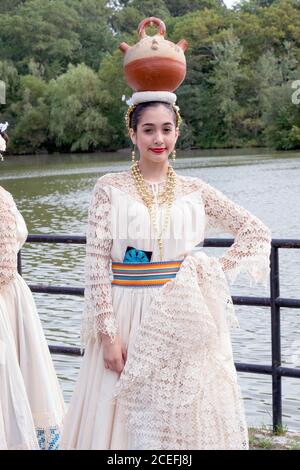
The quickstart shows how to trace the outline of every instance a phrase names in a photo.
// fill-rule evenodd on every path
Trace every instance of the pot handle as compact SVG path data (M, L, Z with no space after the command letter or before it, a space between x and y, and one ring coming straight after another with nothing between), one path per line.
M165 35L166 31L166 27L164 22L158 18L154 17L149 17L141 21L138 27L138 33L142 39L146 36L145 27L151 25L151 26L156 25L159 27L159 34L163 36Z

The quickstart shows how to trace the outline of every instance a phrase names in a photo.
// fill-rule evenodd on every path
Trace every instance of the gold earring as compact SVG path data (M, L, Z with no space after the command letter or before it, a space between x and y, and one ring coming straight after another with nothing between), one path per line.
M176 150L174 149L172 153L172 161L175 162L176 158Z
M132 164L136 163L135 162L135 147L134 147L131 153L131 156Z

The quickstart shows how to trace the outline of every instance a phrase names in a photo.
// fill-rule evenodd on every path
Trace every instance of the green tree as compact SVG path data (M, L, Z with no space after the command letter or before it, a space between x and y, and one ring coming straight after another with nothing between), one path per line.
M267 144L278 149L288 150L300 148L300 105L292 103L292 97L293 91L291 87L291 83L285 83L278 87L274 88L274 91L270 105L268 109L263 116L263 120L265 124L265 129L264 133L266 138Z
M0 15L0 35L1 57L13 61L21 73L28 73L28 64L32 58L36 63L44 64L46 78L54 77L66 69L69 62L76 61L76 55L80 48L79 36L76 30L80 24L80 18L76 11L67 5L65 1L61 0L54 0L45 2L44 0L30 0L25 3L20 5L13 14L8 14Z
M45 102L44 98L47 89L47 85L41 78L30 75L20 77L20 99L12 105L11 109L16 117L18 116L17 122L12 131L11 136L10 151L18 151L18 153L33 153L42 149L49 147L48 126L49 128L49 109Z
M227 35L226 31L229 27L227 19L227 12L223 13L219 11L204 9L205 10L189 13L176 19L173 25L171 23L170 34L171 39L177 41L182 38L185 38L188 42L189 46L188 50L188 54L192 54L205 46L210 46L216 42L221 42Z
M279 148L297 148L299 144L299 106L291 102L291 82L300 78L300 0L246 0L233 10L227 9L221 0L192 0L188 2L181 0L75 0L0 0L0 80L7 82L7 104L0 107L1 119L10 121L10 136L14 151L22 152L46 150L113 150L130 145L124 124L124 117L127 107L121 95L132 95L123 78L122 55L117 49L118 43L124 41L131 45L137 42L137 24L147 16L158 16L166 22L167 38L175 42L185 37L189 44L186 52L187 74L184 82L176 92L184 121L179 142L182 147L216 147L238 145L273 145ZM147 28L147 34L154 34L157 27Z
M112 12L110 20L111 26L116 34L122 34L122 40L124 40L124 33L131 35L133 31L136 31L138 25L143 18L143 14L136 8L130 5L120 10Z
M67 5L76 11L80 19L78 27L75 27L79 37L80 47L76 55L76 63L82 63L82 62L96 70L98 70L100 62L107 52L110 52L117 47L117 41L114 37L111 29L109 26L111 10L107 5L107 0L67 0Z
M116 33L131 33L136 30L140 21L147 17L153 16L161 19L166 22L170 17L170 13L164 0L133 0L125 4L127 5L119 10L113 10L111 18L111 24ZM149 30L151 35L155 30L154 28Z
M240 65L242 50L239 39L238 40L231 32L223 43L218 43L213 46L213 51L215 55L215 65L213 73L210 79L214 86L214 92L218 102L218 107L222 117L223 122L224 142L227 142L233 145L236 138L237 123L237 119L239 112L239 105L237 97L237 92L238 82L241 78Z
M5 60L0 62L0 80L5 83L6 93L6 102L5 104L8 108L12 103L18 99L19 94L20 82L20 78L17 70L11 62Z
M298 61L300 57L300 6L293 0L278 0L272 3L268 8L259 7L256 11L241 9L238 14L232 13L231 20L235 34L240 39L244 49L243 60L250 62L256 61L262 53L269 49L274 49L275 55L285 54L285 41L289 42L295 47Z
M123 64L121 52L117 50L112 54L106 57L102 62L99 71L99 77L105 98L102 103L102 110L107 119L110 131L110 148L115 149L129 146L129 141L125 125L124 117L127 110L127 104L121 99L124 97L129 98L132 94L132 90L127 85L123 75Z
M267 145L274 146L279 149L290 150L288 149L300 148L300 108L298 103L293 102L293 90L292 85L295 80L299 79L300 73L300 68L295 60L293 52L290 48L290 46L287 42L285 45L286 54L279 59L272 57L267 60L267 66L271 61L271 66L264 67L266 80L265 84L260 73L260 80L263 84L261 87L263 98L260 103L261 119L264 131L263 132Z
M20 77L15 67L10 62L6 61L0 61L0 79L5 85L5 103L0 104L0 122L8 121L10 126L9 131L13 128L19 117L13 113L13 107L14 103L18 101L20 94Z
M239 98L244 113L243 120L243 130L245 135L257 145L265 145L264 136L265 123L262 117L269 109L275 87L281 85L282 81L282 74L279 61L275 55L273 50L268 50L260 56L256 64L253 67L245 66L245 76L247 77L241 91Z
M270 7L271 5L277 1L278 0L241 0L239 4L237 4L235 8L238 10L241 10L247 12L253 13L257 12L258 9Z
M176 17L186 15L184 14L190 13L194 11L200 11L206 8L208 9L212 9L216 10L220 8L224 8L224 2L221 0L191 0L188 2L185 0L165 0L165 4L172 16L172 17Z
M94 71L82 63L76 66L70 65L67 72L56 79L50 81L47 93L47 102L50 109L49 128L50 135L54 140L59 149L67 151L90 151L110 146L110 131L106 117L102 112L102 108L105 102L105 95L102 90L99 78Z
M0 7L0 13L5 13L14 11L19 5L23 4L28 0L1 0Z

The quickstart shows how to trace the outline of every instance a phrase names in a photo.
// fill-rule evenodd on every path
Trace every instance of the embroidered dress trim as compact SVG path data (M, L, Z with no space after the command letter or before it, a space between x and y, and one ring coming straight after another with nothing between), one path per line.
M59 442L61 437L61 429L57 426L52 426L54 427L44 428L37 428L36 430L38 442L39 446L41 450L60 450Z
M118 263L112 262L112 268L113 276L112 285L131 287L159 286L165 284L175 277L180 268L181 264L183 260L174 260L176 261L171 261L147 263Z

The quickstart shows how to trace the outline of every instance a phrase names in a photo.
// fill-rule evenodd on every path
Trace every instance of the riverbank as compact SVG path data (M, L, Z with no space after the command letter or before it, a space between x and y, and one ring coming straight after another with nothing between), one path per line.
M275 435L269 427L264 427L260 428L249 428L249 442L250 450L300 450L300 433L293 432L283 429Z

